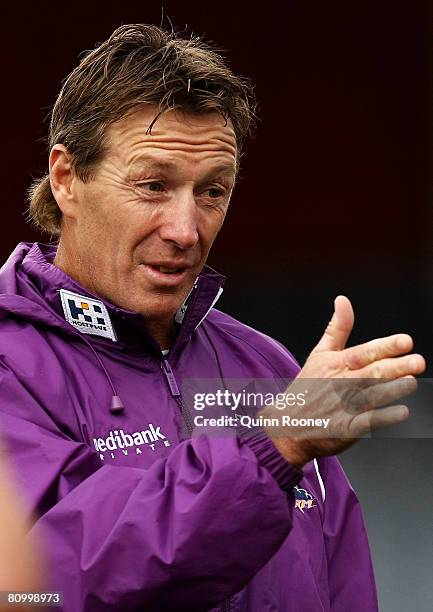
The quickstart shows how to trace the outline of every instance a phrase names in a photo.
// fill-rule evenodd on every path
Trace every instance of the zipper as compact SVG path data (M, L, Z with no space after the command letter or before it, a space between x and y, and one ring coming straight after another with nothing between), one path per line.
M174 373L168 360L163 358L161 362L161 368L164 374L172 395L179 407L183 418L186 424L188 431L190 437L194 427L192 417L188 407L183 403L181 394ZM230 612L231 608L231 600L227 599L220 608L220 612Z
M183 403L182 398L177 382L170 364L168 360L164 358L161 362L161 368L165 376L172 395L179 407L183 418L187 427L189 435L191 436L194 426L192 417L189 410L187 406Z
M163 358L161 362L161 369L163 370L171 392L174 397L180 397L180 393L179 388L172 369L167 359Z

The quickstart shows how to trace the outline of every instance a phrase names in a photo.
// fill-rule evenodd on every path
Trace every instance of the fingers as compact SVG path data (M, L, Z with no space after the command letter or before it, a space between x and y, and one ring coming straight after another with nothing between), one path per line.
M323 335L313 352L318 351L325 351L332 350L336 351L344 349L354 324L354 312L350 300L344 296L338 296L334 302L334 312L332 318L327 327Z
M349 387L341 393L344 404L344 410L351 414L356 415L369 410L390 404L398 401L403 397L415 392L418 386L416 378L412 376L407 377L372 385L362 389L352 389Z
M350 377L369 379L384 379L391 380L410 375L416 376L420 374L424 371L426 366L424 358L418 354L412 354L401 357L387 358L376 361L360 369L350 373Z
M348 368L352 370L357 370L372 363L389 357L393 357L405 354L413 349L413 340L408 334L396 334L385 338L378 338L363 344L345 349L344 354L344 359Z
M406 420L409 415L409 409L403 405L399 405L397 406L392 406L375 410L368 411L356 416L353 421L351 435L359 437L372 429L380 428L395 425Z

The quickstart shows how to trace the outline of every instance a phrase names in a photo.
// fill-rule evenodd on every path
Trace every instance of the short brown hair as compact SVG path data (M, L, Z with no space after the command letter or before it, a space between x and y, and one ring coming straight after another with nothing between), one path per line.
M197 37L183 38L173 31L167 31L154 25L132 24L118 27L106 41L84 55L79 64L65 80L52 112L48 140L49 150L56 143L62 143L71 154L78 177L83 181L90 180L105 151L105 134L108 126L126 115L141 104L148 103L157 106L158 112L152 124L156 121L160 113L173 108L180 108L186 112L201 114L214 111L219 112L226 121L230 119L234 128L239 152L246 137L250 133L253 121L255 104L251 81L235 75L227 66L221 54ZM60 236L62 214L53 196L48 173L42 178L35 180L28 191L29 217L38 228L54 236Z

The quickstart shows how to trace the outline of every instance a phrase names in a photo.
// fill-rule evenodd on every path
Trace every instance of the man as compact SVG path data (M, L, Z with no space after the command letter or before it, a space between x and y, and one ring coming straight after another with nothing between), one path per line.
M64 611L134 610L225 610L251 612L310 610L377 610L377 601L368 545L358 501L333 455L354 442L368 427L397 422L407 416L406 408L370 408L348 418L339 401L328 407L342 425L340 437L322 438L306 432L294 438L273 436L272 430L254 429L249 436L203 436L193 426L182 393L184 379L272 379L326 377L403 380L407 391L424 367L422 356L405 354L413 348L410 337L400 334L349 349L344 348L354 320L349 300L338 297L332 322L300 373L294 358L279 343L213 308L225 278L205 265L210 248L224 220L237 173L241 147L249 129L252 113L248 82L235 77L218 56L196 39L183 40L154 26L132 25L119 27L108 40L86 55L67 79L54 107L50 131L49 174L32 186L30 212L38 226L59 238L57 245L20 244L0 272L2 353L1 401L2 425L32 507L38 518L34 527L44 538L51 562L51 588L63 592ZM324 396L320 393L307 414L321 414ZM182 438L184 415L193 436Z

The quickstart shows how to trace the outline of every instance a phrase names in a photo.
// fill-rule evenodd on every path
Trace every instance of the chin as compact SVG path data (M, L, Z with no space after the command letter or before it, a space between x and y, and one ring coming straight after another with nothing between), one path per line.
M158 303L152 302L151 304L143 302L136 308L132 309L143 315L147 320L167 320L173 317L183 302L183 300L175 299L166 299L162 298Z

